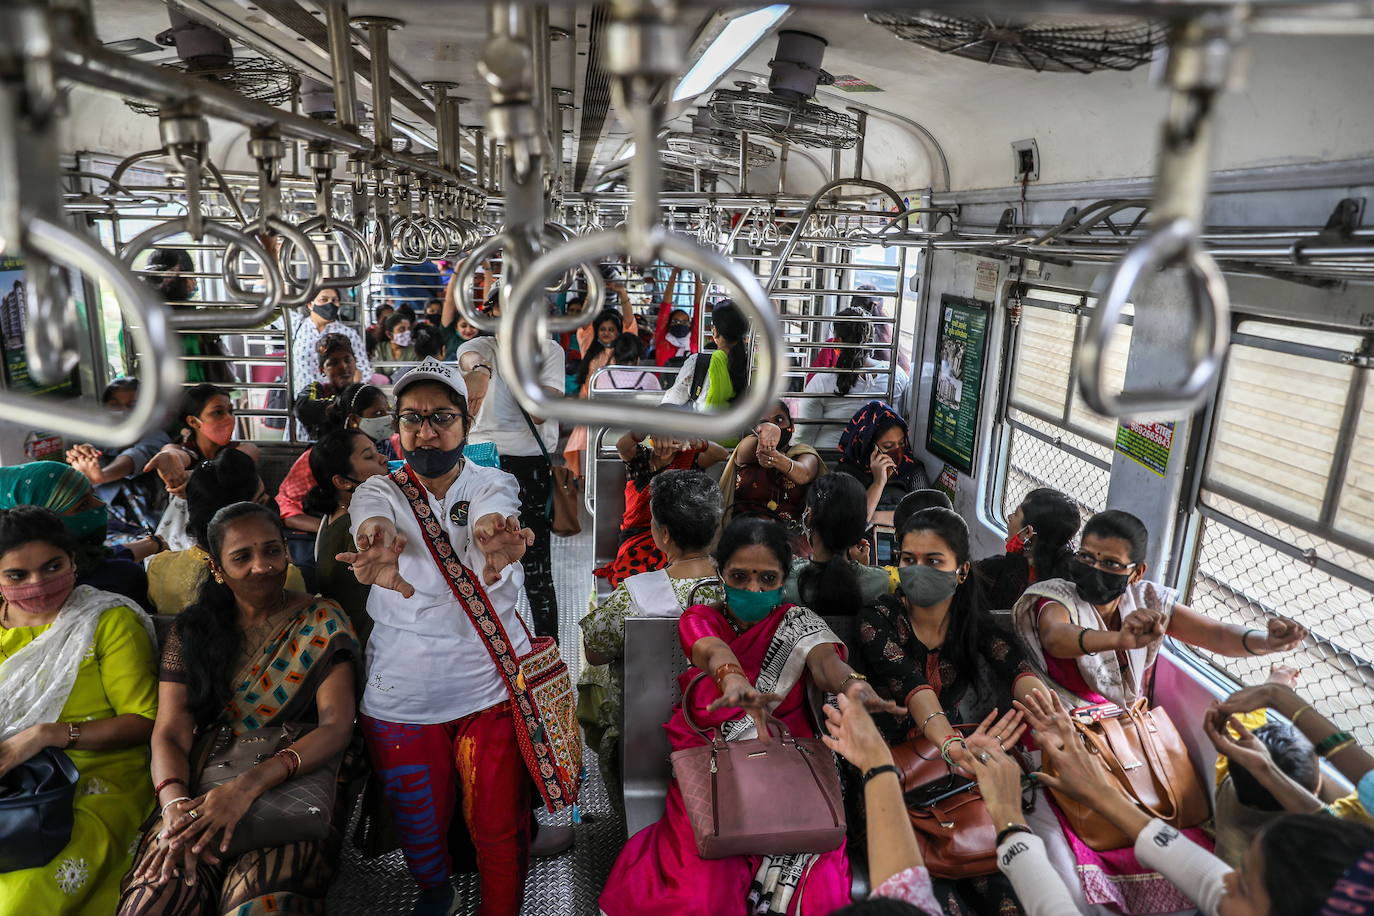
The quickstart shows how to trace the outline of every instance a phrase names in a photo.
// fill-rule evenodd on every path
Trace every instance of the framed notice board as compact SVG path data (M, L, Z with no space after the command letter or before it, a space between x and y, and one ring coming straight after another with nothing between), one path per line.
M973 299L946 294L941 297L941 308L935 353L935 376L931 394L926 442L927 449L963 473L973 476L990 310L989 304Z

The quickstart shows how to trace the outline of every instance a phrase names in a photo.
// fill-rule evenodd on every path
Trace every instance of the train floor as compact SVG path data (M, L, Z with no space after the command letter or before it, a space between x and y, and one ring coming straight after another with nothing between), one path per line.
M582 823L576 827L574 848L558 857L534 859L526 885L524 916L590 916L597 913L596 899L621 846L624 827L620 816L611 805L594 756L588 749L586 761L587 779L581 798ZM365 859L346 841L339 871L327 900L330 916L373 916L409 913L419 894L399 850L373 860ZM591 521L584 516L583 533L573 538L553 538L554 579L560 606L560 644L575 681L581 661L579 619L585 612L592 587L593 554ZM457 913L475 914L479 903L476 874L460 876L458 883L462 904ZM549 816L540 811L541 823L568 823L569 815ZM528 621L528 608L520 608Z

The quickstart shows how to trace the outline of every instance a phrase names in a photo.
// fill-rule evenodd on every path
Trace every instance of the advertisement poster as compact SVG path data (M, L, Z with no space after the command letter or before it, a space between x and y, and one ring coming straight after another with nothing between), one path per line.
M935 484L935 488L946 494L952 502L956 499L958 490L958 471L946 463L942 469Z
M1118 425L1114 449L1160 477L1164 476L1169 460L1175 426L1174 422L1129 422Z
M944 294L941 299L941 312L936 342L936 374L931 396L926 448L966 475L973 476L989 316L989 305L974 299Z
M46 394L74 394L77 390L75 374L53 385L40 386L30 378L25 347L26 317L25 306L27 291L23 259L5 257L0 259L0 347L3 351L5 388L9 390Z

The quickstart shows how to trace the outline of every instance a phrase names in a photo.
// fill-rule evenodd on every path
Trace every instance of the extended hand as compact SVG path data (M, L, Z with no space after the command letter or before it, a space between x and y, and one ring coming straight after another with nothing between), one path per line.
M968 763L990 814L995 824L1023 823L1021 788L1022 771L1018 763L988 736L969 737L967 745Z
M491 513L477 520L473 527L476 544L483 553L486 561L483 571L483 580L486 585L495 584L506 567L521 560L528 546L532 545L534 538L533 532L521 526L517 516L503 517L496 513Z
M781 432L778 426L770 422L760 423L756 431L758 449L775 450L781 440Z
M143 468L144 472L155 471L159 476L169 494L184 497L186 484L189 474L179 455L172 452L160 452L151 459Z
M767 722L770 709L782 702L782 697L773 693L762 693L757 690L747 677L737 674L728 674L725 678L721 697L707 707L708 713L723 708L741 708L754 719L759 739L767 744L770 740Z
M1210 704L1203 718L1204 731L1218 753L1228 758L1233 764L1241 766L1252 773L1258 773L1272 761L1268 748L1235 717L1221 713L1219 703ZM1239 737L1232 737L1231 730L1235 731Z
M892 763L891 751L862 703L853 701L843 693L837 697L838 709L827 704L823 708L828 733L821 736L823 743L862 771L878 766Z
M1122 622L1120 633L1121 647L1128 650L1147 647L1156 643L1164 637L1166 629L1166 617L1159 611L1145 610L1128 615Z
M845 696L852 701L861 705L868 712L883 712L901 716L907 710L890 700L885 700L879 696L869 682L865 680L854 678L846 684L840 695Z
M399 558L407 542L406 537L398 532L392 523L379 519L369 519L360 526L357 538L358 551L337 553L335 559L350 566L357 581L365 585L375 585L395 591L408 598L414 595L414 589L399 573Z
M1268 619L1267 630L1267 635L1262 642L1262 647L1260 654L1283 652L1296 648L1308 635L1308 630L1297 622L1285 617L1273 617Z

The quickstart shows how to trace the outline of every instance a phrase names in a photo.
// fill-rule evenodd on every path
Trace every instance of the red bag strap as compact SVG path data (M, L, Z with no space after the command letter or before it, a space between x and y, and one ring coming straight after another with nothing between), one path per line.
M488 596L472 572L459 560L447 534L436 519L419 485L413 481L408 463L389 473L390 479L399 487L424 535L426 544L458 604L466 613L513 697L518 691L519 664L511 642L498 614L493 611ZM500 649L495 643L499 636Z

